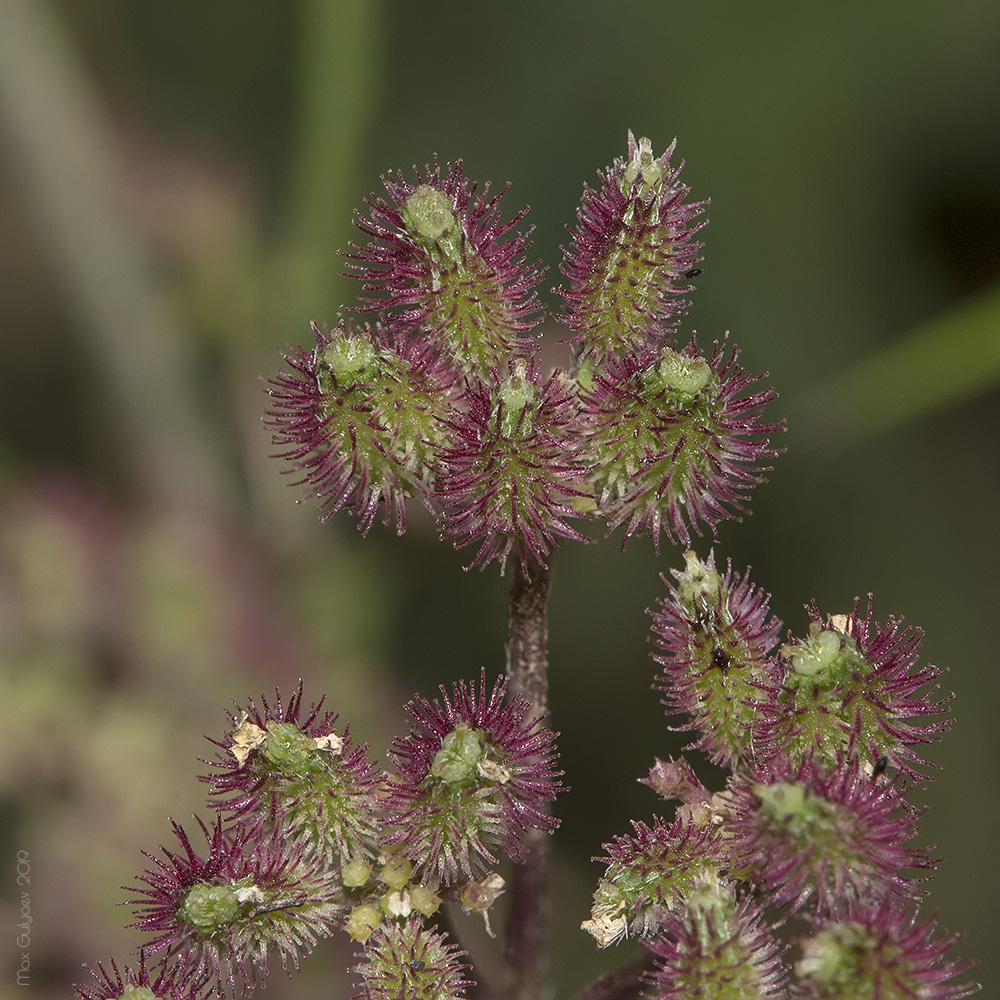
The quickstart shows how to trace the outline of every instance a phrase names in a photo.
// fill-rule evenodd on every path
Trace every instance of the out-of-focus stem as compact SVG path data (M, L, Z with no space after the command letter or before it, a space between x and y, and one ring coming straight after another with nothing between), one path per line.
M112 126L51 4L20 0L0 0L0 135L34 211L36 228L84 337L83 348L99 379L139 490L152 500L224 510L232 500L232 485L222 465L194 392L193 359L182 327L157 276L152 255L129 218L116 185L112 151L116 142Z
M505 995L510 1000L538 1000L543 990L546 967L545 961L548 914L548 834L532 829L524 839L524 862L514 868L511 879L506 943L508 986ZM525 568L518 559L515 563L510 593L507 671L512 691L529 699L534 716L539 717L547 713L547 604L550 585L549 570L534 563Z
M596 980L576 996L575 1000L627 1000L627 998L638 996L643 985L641 979L643 973L653 966L654 957L650 952L642 950L615 970Z

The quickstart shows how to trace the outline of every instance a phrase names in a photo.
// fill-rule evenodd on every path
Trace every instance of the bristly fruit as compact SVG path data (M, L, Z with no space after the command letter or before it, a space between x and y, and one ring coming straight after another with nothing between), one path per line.
M865 773L857 759L840 759L832 769L806 759L796 767L786 761L738 774L730 783L728 816L724 831L732 857L730 872L760 887L772 903L797 909L806 905L820 913L845 913L858 902L878 904L890 898L913 899L920 896L914 871L931 867L926 851L903 846L916 835L918 813L907 804L897 783Z
M671 825L656 817L652 826L633 820L634 835L616 838L604 846L608 856L598 859L609 865L595 892L591 919L581 924L603 948L627 935L649 938L660 929L667 914L680 908L694 889L708 880L715 880L726 863L724 846L706 810L700 823L680 816Z
M219 820L211 831L201 823L209 847L207 858L199 857L181 826L172 824L184 853L177 853L161 848L163 857L147 854L154 866L138 877L139 885L123 887L138 895L127 902L135 908L136 921L129 925L154 936L144 949L148 955L163 954L164 961L175 961L180 976L197 983L212 981L219 996L250 992L266 976L268 951L277 950L284 968L298 968L300 953L308 953L319 938L330 935L339 925L345 911L339 877L316 854L306 855L300 843L277 829L268 837L246 826L227 835Z
M548 805L561 790L553 732L529 716L530 702L518 696L505 705L506 679L499 679L488 694L484 669L479 684L454 683L450 696L442 685L440 701L416 696L406 708L415 723L410 735L394 740L390 753L399 770L398 778L387 785L385 846L411 859L420 873L453 885L459 878L484 876L498 862L497 849L517 862L522 856L521 839L528 830L553 831L559 823L548 812Z
M458 546L480 543L473 564L483 566L497 559L502 569L512 552L526 569L532 559L543 566L559 538L587 541L566 519L581 516L581 502L585 507L589 498L584 467L576 457L576 402L564 373L557 371L543 383L535 366L518 359L506 377L472 384L467 394L468 408L451 419L452 443L442 454L437 497L443 509L441 520L445 535Z
M85 966L95 982L86 984L74 984L79 1000L207 1000L213 991L210 987L193 979L173 963L159 966L155 978L151 978L146 964L144 951L140 951L138 968L126 966L120 970L114 959L110 964L110 971L98 962L96 969Z
M362 531L368 532L382 504L387 522L394 513L399 533L405 528L405 499L411 495L426 499L434 467L434 457L442 442L444 416L448 410L447 391L453 378L447 365L417 342L402 335L392 336L385 326L364 327L342 322L333 332L313 327L316 345L312 352L300 347L284 357L291 371L280 373L268 383L271 406L265 419L281 456L300 477L294 485L304 484L320 501L323 521L345 506L358 517Z
M975 983L953 981L969 970L970 964L947 959L947 954L957 940L957 936L939 936L933 920L918 923L914 912L887 905L875 908L861 908L843 918L817 922L812 935L801 942L802 957L794 966L801 986L797 995L806 1000L956 1000L978 991L981 987Z
M650 141L644 137L637 141L629 131L627 159L616 159L610 169L599 173L601 184L597 192L586 186L571 244L564 252L563 272L570 281L570 288L560 291L568 307L562 319L573 331L583 357L628 353L663 341L688 304L681 296L691 290L687 275L698 260L701 245L692 238L706 223L694 221L704 210L705 203L685 203L691 189L679 181L682 164L673 168L670 163L675 142L659 157L654 158Z
M238 717L231 717L231 729L223 741L210 740L223 751L218 759L208 762L215 770L201 779L210 785L213 807L231 823L258 823L263 816L272 826L280 823L287 835L301 837L309 850L318 852L334 865L377 857L377 787L383 775L368 761L366 744L353 746L348 727L336 730L337 715L322 711L323 700L304 711L301 683L286 705L276 690L273 704L262 696L259 707L252 698Z
M475 185L464 179L461 161L448 165L443 173L436 159L411 184L401 173L383 178L389 201L373 196L368 200L370 218L356 213L356 226L372 239L365 247L351 246L349 273L362 281L367 292L376 293L360 306L396 317L464 374L488 380L491 373L505 367L510 355L533 349L525 336L540 320L535 289L543 272L539 266L525 264L524 253L531 245L525 234L511 232L522 222L526 209L509 222L500 222L500 201L504 192L491 196L489 183L478 196Z
M593 466L593 487L601 513L612 529L625 525L625 540L637 533L649 535L658 551L661 532L672 542L690 543L691 533L701 535L703 526L714 534L719 522L746 514L749 491L763 481L776 452L766 436L783 430L783 423L762 423L760 410L776 396L772 389L745 393L758 378L747 374L736 363L736 352L727 353L727 344L716 344L710 358L704 357L693 339L684 349L645 350L607 361L593 371L591 388L583 390L581 421L587 440L582 452Z
M646 995L651 1000L692 1000L696 998L715 1000L784 1000L787 996L787 969L782 960L782 946L772 934L761 910L749 899L737 904L723 894L693 894L686 911L666 916L664 934L645 944L657 957L655 968L645 979L652 988Z
M843 751L867 759L873 767L884 756L887 765L917 781L928 780L916 767L928 765L913 748L932 742L950 728L951 720L943 717L920 723L929 716L940 715L951 696L936 697L942 670L931 665L917 666L923 632L913 628L901 629L901 619L889 618L884 625L874 622L871 599L862 617L857 601L851 613L830 616L824 621L816 606L811 607L809 633L805 639L790 641L781 648L785 666L784 681L761 708L759 732L761 753L788 756L795 760L813 754L833 763Z
M385 921L375 930L365 947L365 961L355 969L362 977L362 986L354 1000L463 1000L467 989L475 984L468 977L470 969L462 960L465 954L442 935L423 926L418 918L412 917L403 921Z
M663 702L669 714L689 715L691 720L677 728L698 732L698 737L689 747L704 750L713 762L731 766L752 756L757 712L780 679L780 669L773 654L777 647L781 622L769 613L769 596L752 585L747 574L734 574L730 563L723 575L716 570L712 553L704 563L691 551L685 553L685 570L672 570L676 583L672 585L663 577L670 591L653 612L654 661L662 667L654 686L664 693Z

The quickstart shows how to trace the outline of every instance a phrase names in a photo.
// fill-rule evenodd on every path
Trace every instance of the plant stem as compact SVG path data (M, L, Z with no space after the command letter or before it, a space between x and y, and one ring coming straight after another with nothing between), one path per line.
M547 605L551 579L549 570L532 561L526 569L518 559L514 565L509 604L509 622L507 656L507 670L513 694L523 695L531 702L533 713L537 718L548 713L547 648Z
M548 833L531 829L524 838L524 862L514 868L511 879L506 941L508 984L506 995L510 1000L538 1000L542 991L546 969L546 934L548 915ZM516 559L510 593L507 667L512 693L522 695L530 701L532 714L537 718L547 714L547 603L551 580L548 569L533 562L527 567Z

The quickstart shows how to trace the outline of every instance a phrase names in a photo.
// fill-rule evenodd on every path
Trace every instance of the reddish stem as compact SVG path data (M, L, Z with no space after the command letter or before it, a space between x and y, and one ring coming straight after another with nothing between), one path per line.
M514 869L508 894L509 906L506 941L508 984L506 995L510 1000L539 1000L543 990L546 971L546 943L548 916L548 833L532 829L524 838L524 861ZM549 570L532 562L528 567L516 560L510 592L507 670L512 692L529 698L535 718L547 714L547 604L550 585Z

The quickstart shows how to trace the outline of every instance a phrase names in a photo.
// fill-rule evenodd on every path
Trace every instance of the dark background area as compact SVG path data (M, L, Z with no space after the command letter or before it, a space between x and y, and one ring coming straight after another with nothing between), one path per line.
M404 538L379 525L363 540L345 515L320 526L310 505L296 506L261 425L263 386L287 344L310 342L309 321L331 322L356 293L336 253L352 239L351 214L386 170L463 157L467 177L509 184L507 216L530 204L536 255L550 264L542 295L557 310L558 261L584 185L625 150L626 130L650 137L657 153L676 136L694 198L711 198L702 276L684 327L707 345L730 330L743 364L779 389L771 413L790 424L773 475L753 496L754 515L696 546L753 573L790 630L805 631L807 602L836 613L872 592L877 619L901 615L926 631L923 658L946 668L956 726L928 755L943 767L925 792L922 836L944 859L923 909L966 937L960 947L988 991L997 979L998 697L997 665L1000 311L1000 7L984 1L811 4L636 1L625 4L298 2L90 0L0 0L0 373L0 703L6 707L0 773L1 914L17 900L11 860L22 849L32 856L32 981L38 997L65 996L82 963L125 957L139 940L114 905L175 818L202 810L203 733L222 735L231 703L305 679L307 696L326 696L378 757L401 722L401 705L413 691L503 668L507 585L495 572L463 572L470 555L447 549L417 511ZM556 850L555 971L563 997L617 962L576 929L588 911L603 842L661 808L635 779L680 746L649 687L648 615L681 551L613 538L558 553L551 611L551 704L568 780ZM346 996L347 949L327 942L290 984L274 970L267 996ZM0 949L5 968L16 962L10 916Z

